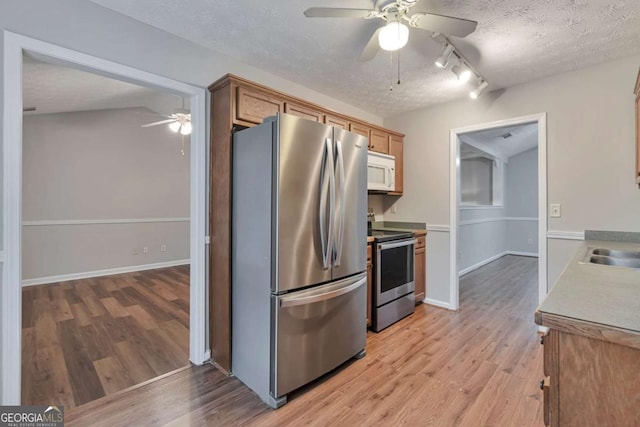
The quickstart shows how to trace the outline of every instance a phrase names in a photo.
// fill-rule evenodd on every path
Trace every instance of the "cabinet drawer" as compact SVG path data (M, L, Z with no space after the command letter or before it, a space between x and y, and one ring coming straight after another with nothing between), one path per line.
M262 92L250 90L243 87L237 87L237 93L236 116L238 120L259 124L267 117L272 116L279 112L283 112L284 108L284 104L282 100Z
M425 247L426 243L426 237L424 236L420 236L416 238L416 242L415 249L420 249Z

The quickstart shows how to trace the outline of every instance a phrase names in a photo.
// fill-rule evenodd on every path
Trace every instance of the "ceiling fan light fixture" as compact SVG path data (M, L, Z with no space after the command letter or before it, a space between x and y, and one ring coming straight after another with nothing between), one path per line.
M455 48L452 44L447 44L444 49L441 55L436 59L435 64L438 68L444 69L448 66L449 60Z
M378 41L381 49L391 51L399 50L407 44L409 35L409 30L407 26L397 20L389 20L389 21L378 34Z
M192 126L191 122L188 121L183 124L182 125L180 132L182 135L190 135L192 132Z
M179 121L174 121L168 125L171 131L175 132L173 133L178 133L182 125L181 124Z
M451 71L457 76L458 81L462 83L466 83L470 80L472 76L472 72L471 71L468 67L463 64L461 64L453 67Z
M477 88L471 91L469 95L471 99L478 99L481 94L488 86L488 82L483 80Z

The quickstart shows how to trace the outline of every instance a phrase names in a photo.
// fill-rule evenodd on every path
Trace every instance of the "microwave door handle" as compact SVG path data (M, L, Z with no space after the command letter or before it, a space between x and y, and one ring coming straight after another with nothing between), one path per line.
M389 184L389 188L394 188L395 174L395 170L392 168L388 167L387 169L389 176L389 181L388 179Z
M334 266L340 266L341 259L344 240L344 228L346 209L345 210L346 188L344 166L344 160L341 141L336 140L336 146L335 146L337 155L336 174L337 176L336 180L339 186L338 193L339 199L337 205L339 207L337 211L337 235L335 243L336 247L336 254Z

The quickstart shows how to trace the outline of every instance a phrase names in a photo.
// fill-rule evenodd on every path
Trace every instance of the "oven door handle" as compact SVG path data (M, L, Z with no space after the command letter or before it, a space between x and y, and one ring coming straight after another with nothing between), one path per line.
M416 239L411 239L409 240L405 240L389 243L380 243L377 245L377 249L382 250L390 249L395 248L412 245L415 245L417 241Z

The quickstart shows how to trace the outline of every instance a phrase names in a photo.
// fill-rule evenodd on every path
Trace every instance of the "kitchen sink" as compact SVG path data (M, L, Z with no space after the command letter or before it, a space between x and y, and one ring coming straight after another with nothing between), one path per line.
M627 251L589 247L582 262L586 264L593 264L636 269L640 269L640 252L634 251Z
M620 258L625 258L640 259L640 252L624 251L620 250L602 249L597 248L592 251L593 255L597 255L609 257Z

